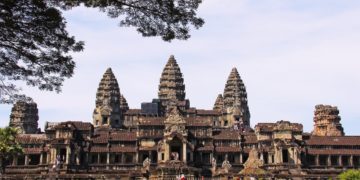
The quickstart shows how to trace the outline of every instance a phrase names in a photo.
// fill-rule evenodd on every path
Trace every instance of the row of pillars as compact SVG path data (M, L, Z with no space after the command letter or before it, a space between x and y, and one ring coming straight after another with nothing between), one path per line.
M345 156L341 155L335 156L331 155L327 155L326 160L326 166L333 166L335 165L342 166L346 164L343 164L343 157ZM357 157L357 162L354 162L354 156L352 155L348 156L346 157L348 157L347 162L348 160L348 166L353 167L355 163L355 165L360 165L360 157L358 156L357 155L358 159ZM320 165L320 155L315 155L315 165L318 166ZM332 164L331 157L337 157L337 164Z
M24 164L20 164L23 165L29 165L30 163L30 156L32 155L28 154L25 154L24 157ZM45 157L44 157L44 153L41 153L39 158L38 160L40 165L46 163L45 161L44 163L44 158L47 158ZM19 156L13 156L12 163L12 165L18 165Z

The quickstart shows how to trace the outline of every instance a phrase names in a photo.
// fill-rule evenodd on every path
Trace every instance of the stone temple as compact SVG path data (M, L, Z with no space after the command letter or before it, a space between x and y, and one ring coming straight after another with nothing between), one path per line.
M310 133L304 132L302 124L282 120L272 123L257 123L254 128L250 126L250 113L246 88L236 68L232 69L225 85L224 92L214 97L214 107L210 110L197 109L191 106L186 94L183 76L174 56L170 56L161 74L157 98L141 104L141 109L131 109L120 89L116 77L110 68L105 71L97 90L92 123L79 121L47 122L42 132L38 127L38 109L35 103L17 102L12 109L9 125L19 129L17 140L23 148L23 153L8 159L3 177L11 179L47 179L52 178L67 179L176 179L183 174L188 179L245 179L251 177L269 179L335 179L338 174L345 170L360 167L360 136L346 136L340 122L339 110L335 106L323 105L316 105L314 115L314 130Z

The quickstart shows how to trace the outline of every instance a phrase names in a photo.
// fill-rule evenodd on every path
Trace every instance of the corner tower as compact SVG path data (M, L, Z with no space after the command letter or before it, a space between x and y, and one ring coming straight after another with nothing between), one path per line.
M169 59L162 72L160 80L158 96L160 101L163 108L166 108L171 100L174 100L178 102L176 103L183 102L187 102L181 104L188 104L188 101L185 100L185 89L184 80L182 76L182 74L178 65L173 55L171 55Z
M128 108L125 98L120 94L120 89L117 80L112 71L109 67L104 74L99 84L96 95L96 106L93 113L93 123L95 127L106 126L114 128L120 128L123 124L123 114L124 110L121 108Z
M19 129L19 133L26 134L34 134L38 132L39 131L38 126L38 119L39 119L38 115L38 111L37 104L33 102L28 103L22 101L18 101L13 107L11 111L9 126L12 127Z
M224 91L223 96L224 111L228 115L227 119L230 120L230 124L236 126L241 130L245 130L250 128L250 114L248 105L247 94L245 86L236 68L233 68L227 80Z
M337 107L336 106L324 105L320 104L315 106L314 119L314 129L312 133L313 135L320 136L345 136L344 131L342 126L340 122L341 118L339 115L339 111Z

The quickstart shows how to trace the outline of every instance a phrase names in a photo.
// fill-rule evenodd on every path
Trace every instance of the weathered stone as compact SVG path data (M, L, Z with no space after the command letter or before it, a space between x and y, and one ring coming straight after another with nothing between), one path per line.
M171 96L175 96L176 101L184 101L185 99L185 90L184 79L183 79L181 71L173 55L171 55L167 63L162 72L160 80L158 96L159 98L162 102L164 106L166 106L168 102L169 99L171 99Z
M224 111L224 102L222 94L219 94L214 104L213 110L216 110L221 112Z
M108 68L104 74L100 82L96 95L96 106L93 115L93 123L95 127L102 126L117 127L121 127L123 123L123 117L122 115L125 110L120 109L123 108L128 108L125 98L121 96L119 86L116 78L111 69L112 68Z
M339 111L337 107L336 106L324 105L317 105L315 106L314 117L314 129L312 133L313 135L320 136L344 136L344 133L343 128L340 122L341 118L339 115Z
M19 133L28 134L34 134L38 132L39 131L38 126L38 118L39 120L38 113L37 104L33 102L28 103L23 101L19 101L14 104L14 105L11 112L9 126L12 127L19 129Z

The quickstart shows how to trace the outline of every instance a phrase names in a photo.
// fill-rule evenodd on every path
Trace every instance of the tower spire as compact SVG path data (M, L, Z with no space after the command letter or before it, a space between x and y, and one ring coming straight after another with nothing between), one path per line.
M213 110L222 111L224 110L224 103L222 94L219 94L216 99L215 103L214 104Z
M161 75L160 81L159 88L158 96L163 105L166 106L169 100L174 98L178 101L184 101L185 99L185 90L184 79L183 79L181 71L173 55L171 55L166 64Z
M37 104L33 102L29 102L19 101L14 104L14 105L11 111L9 127L13 127L18 129L19 133L28 134L34 134L38 132L39 131L38 126L38 119L39 119L38 115L38 111Z
M121 98L120 89L116 78L113 73L111 68L108 68L103 75L98 87L96 95L96 106L93 115L93 123L95 127L101 126L120 127L122 124L122 113L120 108L121 106L120 100Z
M246 128L250 127L250 114L248 106L247 95L246 89L244 84L236 68L234 67L231 71L226 83L223 96L224 100L224 107L228 113L232 113L233 114L236 121L240 121L237 123L242 124L242 128Z

